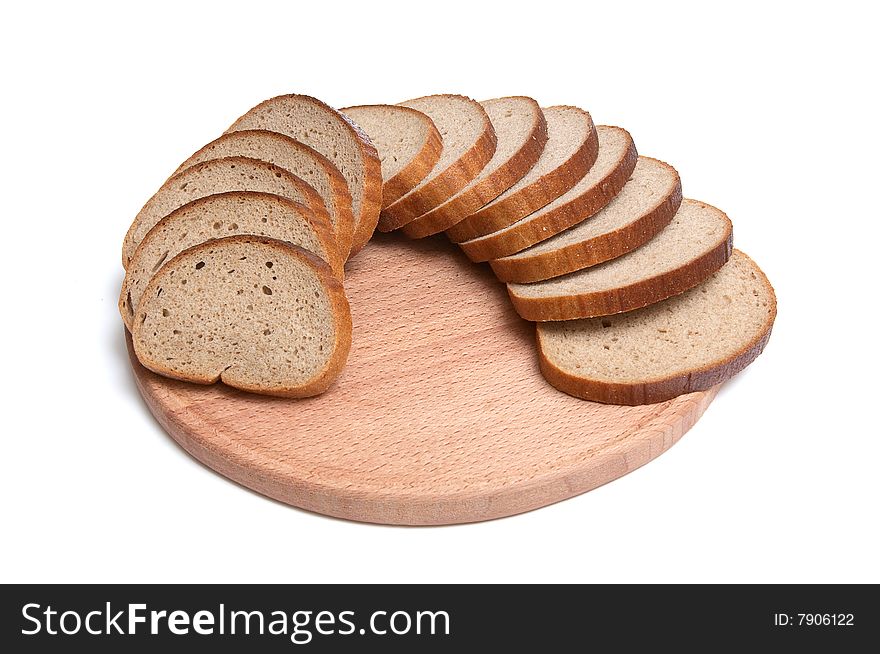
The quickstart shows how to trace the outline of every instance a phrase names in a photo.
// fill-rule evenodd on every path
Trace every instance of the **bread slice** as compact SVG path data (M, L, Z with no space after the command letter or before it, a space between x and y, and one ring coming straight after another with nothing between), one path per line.
M447 234L452 241L458 243L497 231L536 211L569 190L588 172L598 156L598 136L589 113L576 107L558 106L543 109L548 135L547 141L539 159L529 172L501 195L447 230Z
M654 236L669 223L681 204L682 192L679 175L673 167L656 159L639 157L632 175L619 194L604 208L592 217L559 234L515 254L490 261L492 269L501 281L527 283L551 278L596 265L620 256L642 245Z
M443 146L440 134L433 122L427 115L414 109L395 105L362 105L345 108L341 110L367 133L376 147L381 163L383 184L382 197L382 208L386 207L395 202L415 188L430 172L441 156Z
M753 261L736 249L730 260L700 285L686 292L651 306L611 317L537 324L537 344L541 371L549 383L565 393L587 400L614 404L637 405L660 402L685 393L706 390L732 377L751 363L763 350L769 339L776 314L776 297L768 279Z
M644 245L616 259L560 277L530 284L508 283L508 292L519 315L531 321L566 320L609 315L644 307L694 287L720 268L729 258L732 248L732 225L726 214L713 206L685 198L669 225Z
M341 284L324 261L301 248L276 240L252 236L233 236L200 244L179 254L160 269L147 286L138 308L132 338L136 355L142 364L156 373L177 379L205 384L221 381L230 386L257 393L290 397L305 397L323 393L338 375L347 359L351 341L351 313Z
M264 161L245 157L228 157L206 161L186 169L170 177L144 206L135 218L125 237L123 245L123 265L127 267L135 249L149 230L164 217L176 209L192 201L208 195L234 190L268 192L299 202L329 221L329 215L323 202L315 190L300 178L279 167Z
M327 208L338 249L343 258L347 258L350 253L354 231L354 221L351 196L345 179L328 159L312 148L283 134L264 130L245 130L226 134L206 145L188 159L178 168L178 172L203 161L232 156L244 156L273 163L299 177L315 189Z
M270 237L296 245L318 256L328 263L336 276L342 279L344 262L338 251L330 224L305 206L276 195L247 191L234 191L204 197L181 207L162 219L149 231L135 251L127 269L119 300L119 310L129 331L143 291L151 278L168 261L184 250L209 240L238 234Z
M350 256L354 256L368 242L374 231L382 201L382 183L381 166L375 147L365 133L347 117L324 103L310 96L292 94L271 98L254 107L234 122L227 132L249 129L263 129L282 133L308 145L329 159L345 178L351 195L355 226Z
M435 124L443 140L443 148L440 158L431 171L412 191L383 209L378 226L379 231L390 231L401 227L421 215L437 207L463 188L478 175L492 157L496 148L496 137L490 121L483 107L472 99L458 95L433 95L407 101L399 104L422 112L429 116Z
M455 195L439 206L404 225L402 231L411 238L421 238L441 232L454 225L495 198L519 180L535 165L543 150L547 140L546 122L541 109L536 101L527 97L518 96L501 98L481 102L495 131L497 142L495 153L489 162L471 182Z
M621 190L633 172L638 156L632 138L626 130L616 127L601 126L597 128L600 147L596 161L587 174L568 191L537 211L498 231L458 244L472 261L480 262L507 256L547 239L592 216L609 203Z

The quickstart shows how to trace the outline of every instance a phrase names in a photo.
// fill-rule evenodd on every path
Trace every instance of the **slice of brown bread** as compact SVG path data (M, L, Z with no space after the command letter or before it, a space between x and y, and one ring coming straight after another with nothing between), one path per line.
M234 236L206 242L182 252L160 269L147 286L138 308L132 338L136 355L143 365L161 375L207 385L221 380L227 385L251 392L290 397L306 397L322 393L340 373L349 352L351 339L351 313L341 284L324 261L301 248L276 240L252 236Z
M354 231L354 221L351 196L345 179L331 161L312 148L285 135L265 130L244 130L225 134L203 147L183 163L176 173L203 161L232 156L243 156L262 160L276 165L299 177L312 186L322 199L328 211L333 231L341 256L347 258L351 248Z
M345 108L341 110L367 133L376 147L381 163L383 183L382 196L382 208L386 207L395 202L415 188L431 171L441 156L443 146L440 134L433 122L427 115L414 109L395 105L362 105Z
M265 236L297 245L318 256L328 263L336 276L342 279L344 262L338 251L330 224L305 206L273 194L245 191L234 191L204 197L183 206L162 219L146 235L134 253L128 267L119 298L119 311L130 331L143 290L151 278L168 261L184 250L209 240L235 235Z
M404 225L402 231L411 238L421 238L441 232L451 227L504 192L524 176L535 164L542 152L547 140L547 129L543 113L537 102L531 98L517 96L489 100L480 103L486 111L496 135L497 145L492 159L468 185L441 205Z
M490 261L492 269L501 281L527 283L548 279L602 263L620 256L642 245L654 236L669 223L681 204L682 193L679 175L673 167L656 159L640 156L632 175L619 194L607 206L590 218L559 234L515 254Z
M728 263L697 287L657 304L611 317L537 324L537 343L541 371L549 383L559 390L582 399L613 404L638 405L664 401L681 394L706 390L732 377L751 363L763 350L769 339L776 314L776 297L768 279L753 261L736 249Z
M331 161L346 179L352 199L355 228L350 256L356 254L369 240L375 229L382 201L382 184L381 165L375 148L367 135L347 117L324 103L310 96L292 94L275 97L258 104L235 121L227 132L249 129L264 129L285 134L315 149Z
M329 215L320 197L315 190L300 178L279 167L264 161L245 157L229 157L205 161L180 172L168 179L144 206L135 218L124 239L122 255L123 266L127 266L136 248L149 230L164 217L176 209L196 199L222 192L239 190L258 191L276 194L306 205L316 213L329 220Z
M548 138L540 157L528 173L498 197L447 230L447 235L456 243L473 239L499 230L536 211L569 190L588 172L598 156L598 136L589 113L576 107L558 106L543 109L547 127Z
M682 292L698 284L720 268L729 258L732 248L732 225L726 214L715 207L686 198L669 225L644 245L620 257L596 266L555 278L530 284L508 283L508 293L520 317L533 321L566 320L609 315L644 307Z
M597 128L600 147L596 161L587 174L568 191L537 211L498 231L459 244L470 259L477 263L510 255L551 237L591 217L605 206L619 193L633 172L638 156L632 138L626 130L617 127L601 126Z
M379 231L390 231L401 227L421 215L435 208L463 188L476 177L493 156L496 146L496 137L490 121L484 109L478 102L461 95L433 95L407 101L399 104L421 111L430 117L435 124L443 140L443 148L440 158L431 171L412 191L383 209L378 226Z

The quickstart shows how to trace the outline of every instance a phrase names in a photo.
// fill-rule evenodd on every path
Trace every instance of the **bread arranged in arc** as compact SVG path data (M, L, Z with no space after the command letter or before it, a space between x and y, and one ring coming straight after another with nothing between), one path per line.
M382 194L382 208L386 207L395 202L415 188L431 171L439 159L443 149L442 139L433 121L425 114L412 108L396 105L363 105L343 108L342 112L349 117L367 133L375 146L381 163L383 185Z
M537 102L531 98L518 96L494 99L480 103L487 113L496 135L497 143L495 152L491 160L469 184L441 205L404 225L402 231L411 238L421 238L444 231L497 197L528 173L542 153L547 140L546 120Z
M615 404L636 405L660 402L685 393L706 390L728 379L750 364L762 351L769 339L776 313L776 298L771 284L757 265L742 252L735 250L727 263L701 284L681 294L644 308L608 317L538 324L536 337L541 371L550 384L568 394L587 400Z
M415 188L398 200L383 209L378 228L381 232L398 229L419 216L437 207L463 188L475 178L491 159L496 149L496 135L486 112L478 102L461 95L433 95L399 103L403 106L418 110L430 117L436 126L443 140L443 149L439 160L428 174Z
M225 134L206 145L195 153L178 168L178 172L204 161L231 156L243 156L262 160L276 165L299 177L314 189L322 199L329 215L336 242L343 258L347 258L350 252L354 233L354 220L351 197L346 180L331 161L317 151L301 142L282 134L265 130L243 130Z
M135 251L127 270L119 300L119 309L125 323L130 330L144 288L163 265L184 250L209 240L235 235L249 235L269 237L299 246L326 261L337 277L342 278L344 261L338 250L329 222L303 205L273 194L248 191L234 191L204 197L183 206L162 219L149 231Z
M316 213L329 220L327 209L317 192L300 178L279 167L261 160L245 157L226 157L202 162L173 175L160 188L147 202L135 218L125 237L123 245L123 265L127 266L136 248L149 230L164 217L176 209L194 200L210 195L227 191L258 191L276 194L306 205Z
M352 199L355 228L350 256L354 255L367 243L375 228L381 206L382 184L381 165L375 148L369 138L355 123L338 111L313 97L297 94L274 97L258 104L236 120L226 132L250 129L261 129L283 133L308 145L332 161L347 182Z
M481 262L510 255L551 237L589 218L603 208L620 192L634 170L638 156L633 140L627 131L618 127L601 126L597 129L600 144L598 157L588 173L565 193L535 212L500 230L459 244L463 251L472 261Z
M506 287L519 316L531 321L565 320L610 315L643 307L680 293L698 284L720 268L728 259L732 250L732 225L726 214L714 207L698 201L685 199L669 225L644 245L616 259L566 275L530 284L511 283Z
M458 243L497 231L536 211L569 190L590 170L598 155L598 136L590 114L579 108L567 106L557 106L543 109L548 135L547 140L539 158L527 174L496 198L447 230L447 234L453 242Z
M420 239L444 232L474 262L488 262L520 317L535 323L540 371L551 385L570 395L592 401L631 405L657 402L719 384L751 363L768 341L776 311L774 290L757 265L733 246L731 221L722 210L682 196L682 182L675 168L660 160L638 155L633 137L622 127L596 126L587 110L565 105L542 108L532 97L512 96L477 102L463 95L433 94L394 105L355 105L339 111L310 96L289 94L262 101L180 165L137 214L123 241L124 278L117 305L140 363L162 376L203 384L221 382L243 391L294 398L310 397L326 390L341 373L352 342L352 318L343 286L346 260L365 246L377 228Z
M666 163L647 157L639 157L632 175L619 194L594 216L548 239L512 255L489 261L492 269L501 281L527 283L556 277L614 259L642 245L655 235L669 223L681 204L682 192L681 182L677 171Z
M351 341L351 313L341 284L324 261L301 248L280 241L252 236L234 236L206 242L182 252L160 269L147 286L137 310L132 337L135 351L142 364L155 372L181 380L209 384L221 381L234 388L287 397L306 397L322 393L336 377L347 359Z

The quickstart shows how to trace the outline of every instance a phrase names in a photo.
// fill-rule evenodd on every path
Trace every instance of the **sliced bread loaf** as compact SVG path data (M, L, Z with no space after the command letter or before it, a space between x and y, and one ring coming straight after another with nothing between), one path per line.
M151 277L180 252L206 241L232 235L247 235L264 236L291 243L313 253L328 263L336 276L342 278L344 262L337 249L329 222L321 218L306 206L273 194L245 191L233 191L204 197L181 207L162 219L149 231L135 251L127 269L119 300L119 310L129 330L142 294Z
M433 95L407 101L399 104L421 111L431 118L441 135L443 142L443 148L440 158L428 175L409 193L383 209L378 228L382 231L397 229L441 204L464 187L479 174L492 157L496 148L496 137L490 121L483 107L472 99L458 95Z
M536 101L526 96L500 98L486 101L480 103L486 111L497 138L496 150L491 160L467 186L441 205L404 225L402 231L411 238L426 237L448 229L495 198L518 181L533 167L543 151L547 138L546 122L541 109Z
M132 337L136 355L142 364L160 375L209 385L220 380L232 387L263 394L305 398L323 392L340 373L351 346L351 320L349 307L341 284L324 261L301 248L280 241L252 236L234 236L206 242L182 252L163 266L148 284L137 310Z
M243 130L225 134L203 147L180 166L178 172L203 161L232 156L243 156L262 160L276 165L299 177L312 186L322 199L329 214L332 228L341 256L346 259L351 249L354 230L354 221L351 196L345 179L330 161L314 149L286 135L264 130Z
M536 211L567 191L583 177L595 162L598 152L598 136L589 113L579 108L563 106L542 109L547 128L548 138L540 157L528 173L498 197L448 229L447 234L453 242L459 243L499 230Z
M528 320L539 321L567 320L609 315L644 307L682 292L702 282L728 260L732 249L732 225L726 214L713 206L685 198L669 225L644 245L618 258L590 268L552 279L529 284L508 283L509 295L519 315Z
M292 94L271 98L254 107L234 122L227 132L249 129L263 129L282 133L308 145L329 159L345 178L351 195L355 226L350 256L354 255L367 243L375 228L381 206L382 186L381 166L375 147L363 131L348 118L328 105L310 96Z
M282 196L305 205L329 221L329 215L323 202L315 190L300 178L279 167L264 161L245 157L227 157L205 161L186 169L170 177L144 206L135 218L123 242L123 265L127 267L135 249L149 230L164 217L176 209L196 199L221 192L240 190L267 192Z
M648 307L606 318L537 324L537 344L541 371L549 383L565 393L587 400L614 404L637 405L660 402L685 393L706 390L732 377L751 363L763 350L769 339L776 313L776 300L773 289L765 275L749 257L736 249L727 263L700 285L679 295Z
M345 108L341 110L366 132L376 147L381 164L383 184L382 197L382 208L386 207L395 202L415 188L430 172L440 158L443 147L441 136L432 120L422 112L406 107L394 105L363 105Z
M568 191L537 211L495 232L458 244L472 261L480 262L507 256L547 239L592 216L605 206L619 193L633 172L638 156L632 138L626 130L616 127L601 126L597 128L599 142L599 153L595 163L586 174Z
M592 217L559 234L515 254L489 262L500 281L528 283L555 277L602 263L620 256L642 245L654 236L669 223L681 204L682 198L681 182L677 171L666 163L647 157L639 157L631 177L618 196Z

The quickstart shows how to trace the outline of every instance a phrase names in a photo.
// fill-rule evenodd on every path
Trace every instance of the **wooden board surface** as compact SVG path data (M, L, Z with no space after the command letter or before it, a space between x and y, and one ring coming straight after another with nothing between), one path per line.
M486 264L474 265L442 236L414 242L397 235L379 235L349 264L346 285L355 325L350 360L336 384L322 396L303 400L276 399L244 393L220 385L201 386L164 379L141 367L128 347L137 384L157 420L185 450L211 468L245 486L283 502L312 511L353 520L393 524L426 525L480 521L523 512L577 495L620 477L663 453L694 424L718 391L697 392L659 404L640 407L609 406L578 400L553 389L540 375L534 345L534 325L520 319Z

